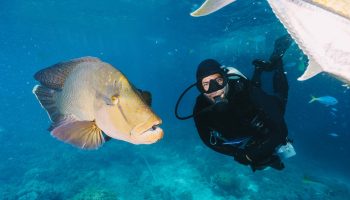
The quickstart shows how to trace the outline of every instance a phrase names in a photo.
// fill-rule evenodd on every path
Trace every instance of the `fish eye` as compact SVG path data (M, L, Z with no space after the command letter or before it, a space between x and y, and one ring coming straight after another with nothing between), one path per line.
M113 95L111 98L111 99L113 103L114 104L118 103L118 96L117 95Z

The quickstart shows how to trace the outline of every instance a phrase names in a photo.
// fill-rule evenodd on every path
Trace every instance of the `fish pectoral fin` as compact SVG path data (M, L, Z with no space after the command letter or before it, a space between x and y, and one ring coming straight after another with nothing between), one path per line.
M323 71L321 67L314 61L311 59L310 58L308 66L306 70L303 75L298 78L297 80L302 81L306 80L313 77L318 74L322 72Z
M197 17L208 15L218 10L235 1L237 0L206 0L201 6L201 7L196 10L190 14L192 15L190 16Z
M78 121L71 117L67 117L60 122L52 125L51 136L58 138L60 140L82 149L96 149L100 147L105 141L103 134L100 128L98 128L94 121Z

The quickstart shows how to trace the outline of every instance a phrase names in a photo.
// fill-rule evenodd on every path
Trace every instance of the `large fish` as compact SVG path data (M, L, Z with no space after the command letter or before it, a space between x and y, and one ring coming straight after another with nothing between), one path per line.
M309 63L305 73L297 80L305 80L310 78L323 71L328 73L346 83L350 84L350 0L267 0L273 11L286 28L298 45L309 58ZM204 16L216 11L236 0L206 0L202 6L191 14L193 16Z
M109 64L92 57L85 57L59 63L37 72L34 77L41 84L34 87L33 91L42 106L47 112L52 122L50 129L52 135L58 139L83 149L96 149L102 145L106 140L105 136L135 144L150 144L155 142L162 138L163 134L162 129L158 127L161 123L161 119L156 115L146 103L138 90L133 87L122 73Z

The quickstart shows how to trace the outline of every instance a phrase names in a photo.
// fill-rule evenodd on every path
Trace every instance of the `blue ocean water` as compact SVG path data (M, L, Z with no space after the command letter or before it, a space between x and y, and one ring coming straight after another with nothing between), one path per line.
M0 199L203 199L350 199L349 146L350 91L342 83L326 74L322 74L304 82L295 80L303 73L307 59L296 45L291 46L284 58L290 89L286 118L291 136L298 155L285 161L286 167L283 171L268 170L253 173L250 169L234 162L232 158L214 152L204 146L200 140L192 120L180 121L174 117L174 108L177 98L186 87L195 81L195 73L198 63L206 58L214 58L226 65L235 66L250 78L253 68L250 62L256 58L268 58L276 38L287 32L275 16L265 0L241 0L207 17L193 18L188 14L201 4L202 0L162 1L149 0L137 1L128 0L72 1L44 0L1 0L0 5L0 88L0 140ZM51 137L47 129L50 123L46 113L40 106L32 92L33 87L37 84L33 77L34 73L43 68L59 62L83 56L95 56L111 64L123 72L135 86L153 92L153 109L162 118L165 135L161 141L152 145L134 145L113 139L95 152L80 150ZM335 96L339 103L331 108L315 102L309 105L310 96ZM191 113L197 91L191 91L181 104L180 113L187 114ZM268 74L265 79L269 81Z

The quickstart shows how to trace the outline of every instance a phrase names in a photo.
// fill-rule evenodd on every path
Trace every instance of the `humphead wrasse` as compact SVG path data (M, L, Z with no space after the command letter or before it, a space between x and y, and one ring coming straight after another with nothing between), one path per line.
M135 144L148 144L155 143L163 137L163 131L159 126L162 122L160 118L155 114L147 104L137 89L133 87L122 73L109 64L101 61L97 58L89 57L85 57L59 63L37 72L34 77L41 84L34 87L33 92L42 106L47 112L52 123L49 129L51 135L74 146L84 149L96 149L102 145L105 141L105 136Z
M305 72L298 80L305 80L314 76L323 71L328 73L333 76L346 83L350 84L350 6L350 0L267 0L273 11L291 35L298 45L309 58L309 63ZM202 6L191 14L193 16L202 16L210 14L231 3L237 0L206 0Z

